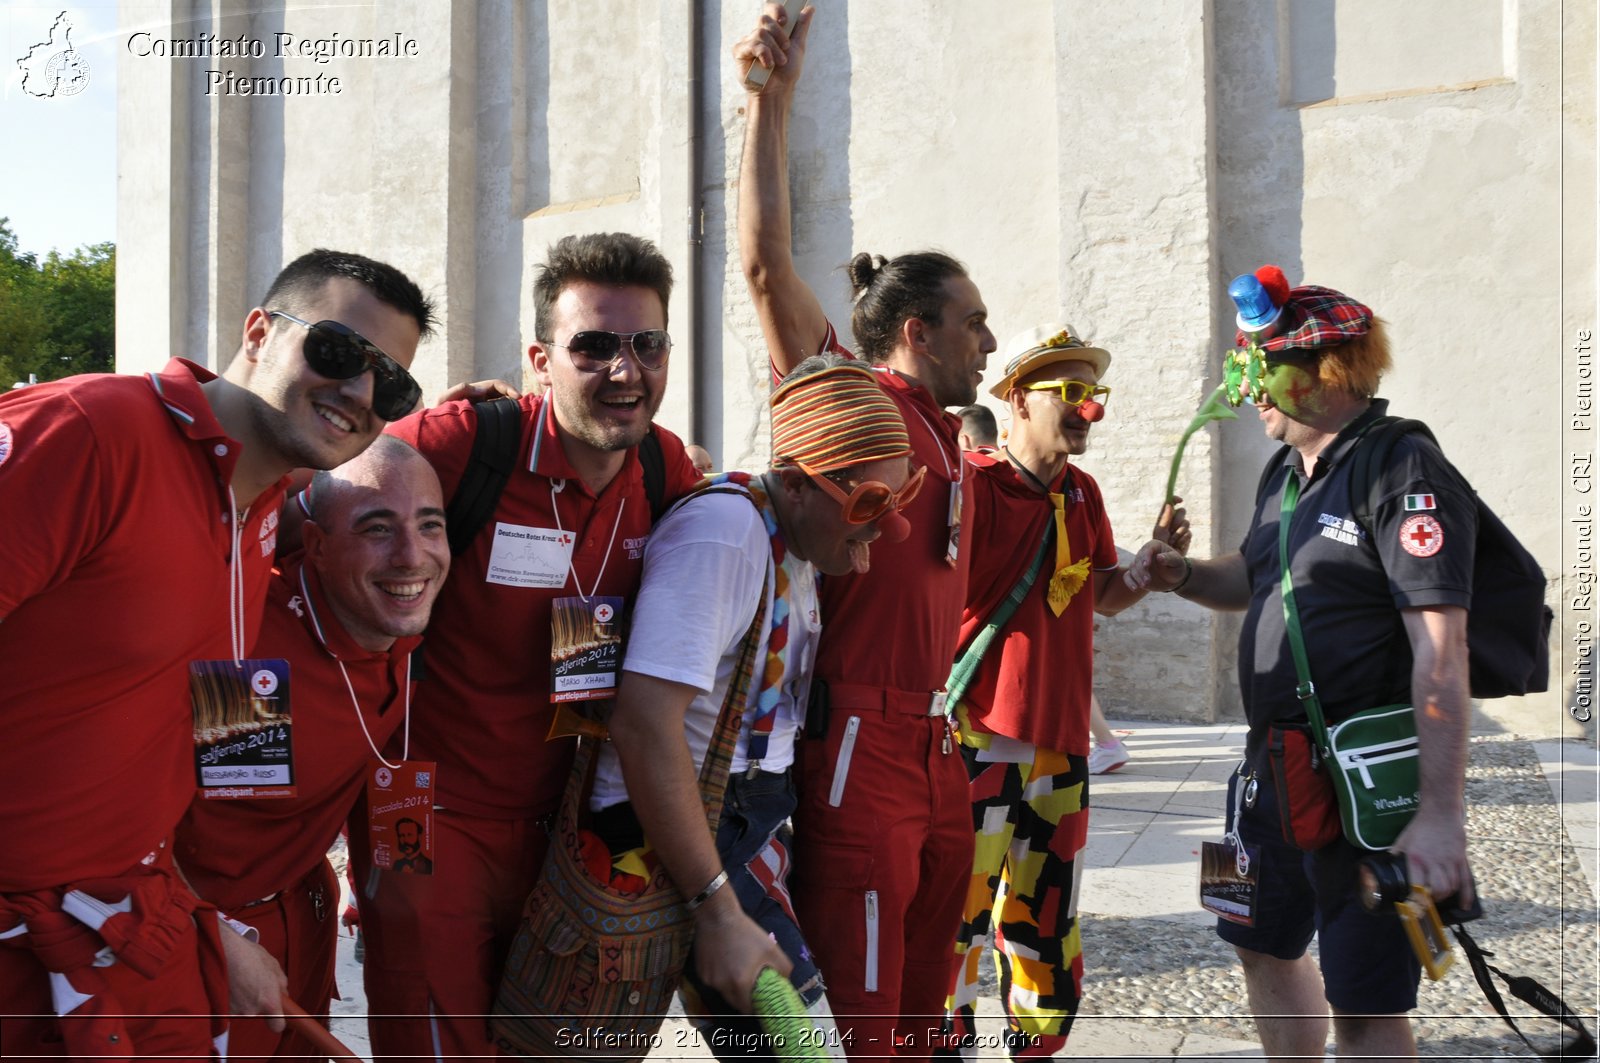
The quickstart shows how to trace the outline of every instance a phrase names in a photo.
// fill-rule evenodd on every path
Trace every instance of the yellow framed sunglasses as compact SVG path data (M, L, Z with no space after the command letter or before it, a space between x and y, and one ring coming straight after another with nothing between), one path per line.
M1067 405L1077 407L1088 401L1092 400L1104 405L1111 391L1109 387L1074 379L1041 381L1026 386L1028 391L1041 391L1050 390L1057 391L1062 402Z

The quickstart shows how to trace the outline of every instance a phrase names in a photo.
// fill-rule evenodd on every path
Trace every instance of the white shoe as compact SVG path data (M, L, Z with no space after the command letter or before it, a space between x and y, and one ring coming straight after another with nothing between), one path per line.
M1089 772L1097 775L1115 772L1126 764L1129 758L1127 749L1120 739L1116 739L1110 744L1094 744L1088 759Z

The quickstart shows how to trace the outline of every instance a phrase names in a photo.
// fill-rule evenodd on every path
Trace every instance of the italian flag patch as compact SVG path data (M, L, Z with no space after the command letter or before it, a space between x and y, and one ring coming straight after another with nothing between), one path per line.
M1406 512L1430 511L1435 509L1435 496L1431 494L1407 494L1404 499L1404 508Z

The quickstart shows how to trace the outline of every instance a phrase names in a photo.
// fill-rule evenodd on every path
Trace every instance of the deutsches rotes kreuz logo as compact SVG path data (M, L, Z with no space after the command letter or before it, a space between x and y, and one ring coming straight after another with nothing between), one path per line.
M46 40L32 45L22 57L16 60L17 68L23 72L22 90L35 97L50 98L74 95L86 88L90 79L89 64L82 54L73 48L71 39L72 25L66 11L62 11L51 26Z

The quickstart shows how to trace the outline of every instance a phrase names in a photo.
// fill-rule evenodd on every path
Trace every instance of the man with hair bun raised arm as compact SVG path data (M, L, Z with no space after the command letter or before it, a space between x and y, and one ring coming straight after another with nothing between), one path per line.
M922 490L905 512L912 526L908 540L845 576L825 578L820 599L828 624L818 649L817 687L797 759L801 796L795 815L795 905L802 926L830 928L811 940L846 1047L854 1055L928 1055L927 1032L940 1024L973 847L965 769L955 748L943 687L954 655L966 588L969 543L962 539L967 486L958 438L960 422L943 408L972 404L987 355L997 347L980 293L959 261L931 250L887 259L859 253L848 266L856 301L851 323L858 350L906 421L915 463L928 469ZM801 12L788 35L783 8L769 4L757 27L733 47L735 58L771 69L765 90L748 97L746 142L741 170L739 233L742 263L778 378L810 354L842 348L812 289L796 272L792 258L787 146L789 113L803 61L812 8Z

